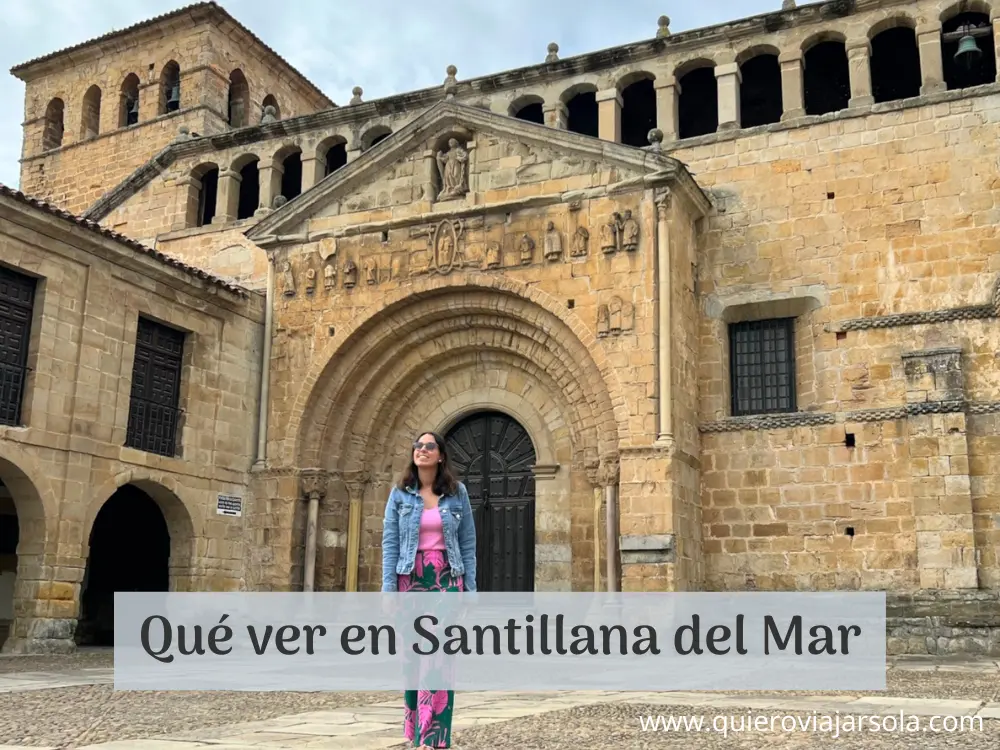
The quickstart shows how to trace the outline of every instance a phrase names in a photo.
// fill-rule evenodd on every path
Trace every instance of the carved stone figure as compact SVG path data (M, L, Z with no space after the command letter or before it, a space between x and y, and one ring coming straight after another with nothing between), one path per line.
M552 261L559 260L562 254L562 249L561 236L554 226L554 222L548 222L546 234L544 240L544 253L547 260Z
M373 258L365 260L365 271L367 284L374 285L378 283L378 266L377 261Z
M629 302L624 302L622 306L621 319L621 329L623 332L632 331L634 327L634 305Z
M616 252L618 245L618 214L615 214L612 222L606 223L601 226L601 246L604 253L609 254Z
M601 305L598 307L597 330L598 337L607 337L609 330L609 311L607 305Z
M305 289L307 294L311 294L315 291L316 272L314 268L311 267L306 270L306 285Z
M528 234L524 234L519 243L520 259L521 265L529 265L533 262L534 256L535 242Z
M442 184L442 188L438 195L438 200L446 200L455 198L465 195L468 191L467 167L468 161L468 151L461 146L457 139L451 138L448 143L450 149L446 152L440 150L436 156Z
M324 287L328 290L334 288L336 283L336 268L334 260L329 260L324 266Z
M486 269L495 269L500 267L501 260L500 257L500 245L496 242L491 242L487 245L484 257L483 268Z
M639 224L632 216L631 210L625 210L621 225L621 230L622 246L625 251L632 252L636 250L638 246L639 230Z
M357 266L353 260L348 259L344 268L344 284L345 288L352 288L357 284L358 272Z
M291 265L289 261L285 261L283 264L284 292L284 296L294 296L296 291L295 280Z
M589 231L584 227L580 226L576 230L572 239L571 254L574 257L579 257L587 255L589 238Z
M615 335L621 332L622 302L620 298L616 296L610 300L608 305L609 319L609 333Z

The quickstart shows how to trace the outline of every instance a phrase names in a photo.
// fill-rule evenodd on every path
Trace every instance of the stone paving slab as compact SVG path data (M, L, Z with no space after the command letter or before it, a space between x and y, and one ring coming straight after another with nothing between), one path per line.
M0 675L0 693L16 692L82 686L96 684L110 684L114 682L113 669L107 668L90 668L61 672L57 671L35 672L24 672Z

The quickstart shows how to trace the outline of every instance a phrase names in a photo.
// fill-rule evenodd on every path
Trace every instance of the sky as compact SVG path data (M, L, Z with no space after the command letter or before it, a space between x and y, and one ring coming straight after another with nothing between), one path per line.
M669 15L673 33L713 25L781 9L781 0L620 0L614 4L605 0L502 0L382 0L363 2L356 0L219 0L219 4L310 79L338 105L348 104L353 86L362 86L365 101L443 83L448 65L455 64L460 80L543 62L550 42L557 42L561 58L655 37L659 15ZM0 183L18 187L25 85L8 73L12 66L188 5L185 0L4 0L0 55L3 71L0 82Z

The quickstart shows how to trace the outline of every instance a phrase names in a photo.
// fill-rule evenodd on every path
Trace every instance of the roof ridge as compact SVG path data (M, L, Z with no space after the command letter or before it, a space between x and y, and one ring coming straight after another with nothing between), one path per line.
M20 191L0 183L0 195L32 207L47 214L69 222L114 241L180 270L189 275L205 280L230 292L245 298L250 297L250 291L246 288L212 274L205 270L188 264L173 256L160 252L124 235L107 228L92 220L78 216L44 200L30 196Z

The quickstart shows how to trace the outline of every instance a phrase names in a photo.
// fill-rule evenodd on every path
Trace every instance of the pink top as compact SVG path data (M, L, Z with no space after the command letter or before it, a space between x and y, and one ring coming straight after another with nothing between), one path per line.
M424 551L429 550L445 550L446 548L443 532L443 524L439 508L423 509L420 525L418 545L418 550Z

